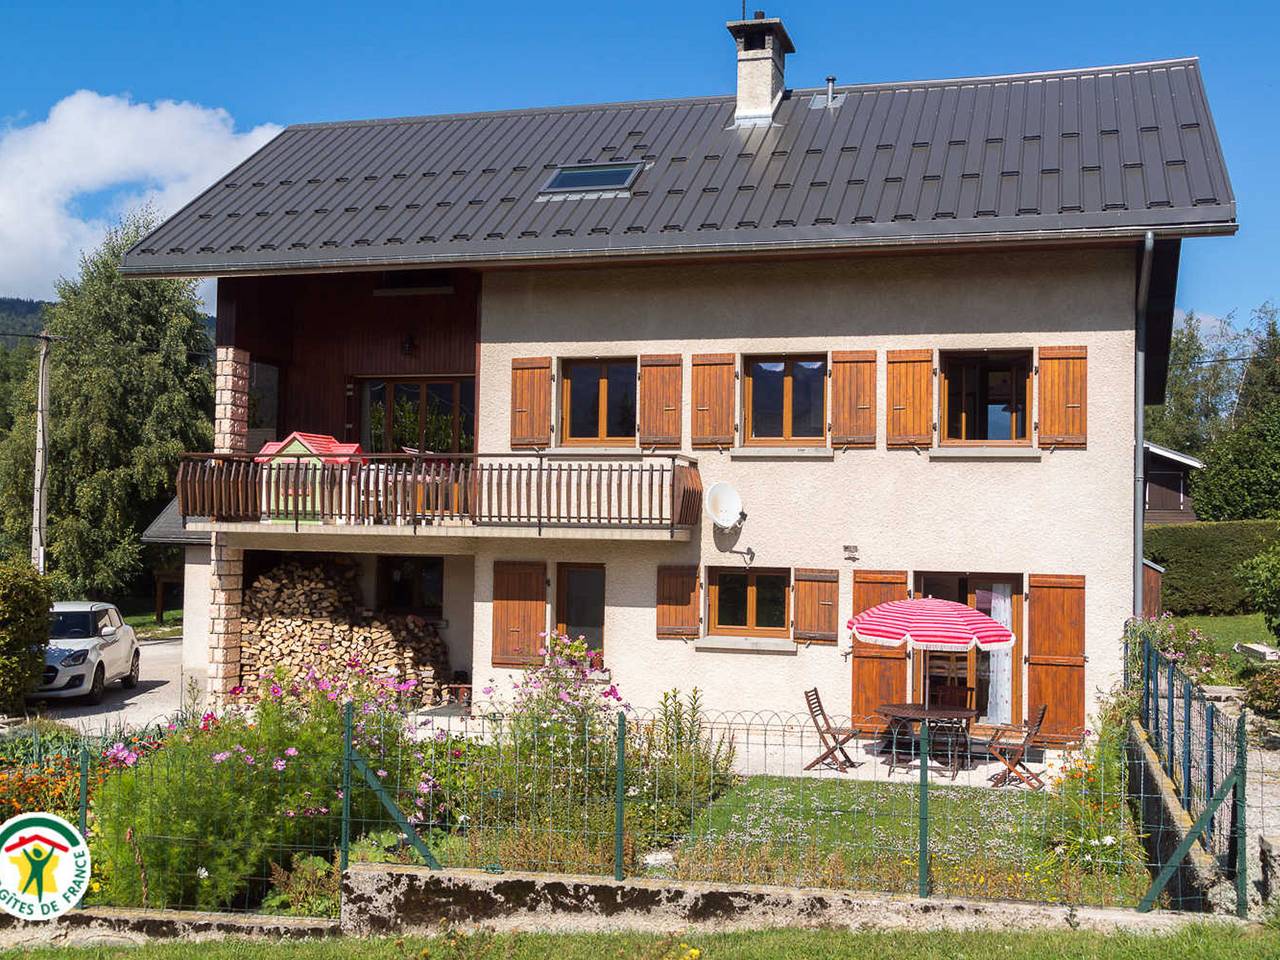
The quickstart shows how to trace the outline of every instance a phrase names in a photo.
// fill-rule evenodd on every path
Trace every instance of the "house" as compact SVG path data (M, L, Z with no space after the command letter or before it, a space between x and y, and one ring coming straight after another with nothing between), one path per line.
M1097 692L1119 677L1121 626L1141 603L1141 408L1163 398L1181 240L1236 232L1235 204L1196 59L969 79L789 88L785 68L794 44L778 18L729 22L737 59L737 94L686 99L291 126L130 250L122 268L136 277L217 277L217 451L185 457L178 488L188 527L213 533L210 689L219 696L241 681L241 606L256 570L284 555L340 554L360 561L370 596L405 563L439 618L453 671L502 682L539 658L542 629L586 635L629 700L650 707L670 688L700 688L709 708L796 713L815 684L833 713L870 716L886 700L970 698L986 725L1020 718L1047 703L1047 732L1064 739L1080 733ZM926 594L968 602L1013 626L1019 642L1013 656L920 654L850 643L845 621L876 602ZM362 463L267 469L246 437L267 418L278 430L326 433L363 447ZM311 484L318 523L268 516L260 491L276 482ZM702 516L703 489L731 485L745 515L718 528ZM251 383L275 385L251 402Z
M1205 463L1194 457L1146 440L1144 444L1146 489L1145 498L1145 519L1147 524L1169 524L1191 522L1197 519L1191 494L1189 480L1192 470L1203 469Z

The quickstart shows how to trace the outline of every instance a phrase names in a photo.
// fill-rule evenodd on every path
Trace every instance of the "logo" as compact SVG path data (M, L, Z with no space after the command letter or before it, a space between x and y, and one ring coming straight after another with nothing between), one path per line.
M50 920L75 907L86 892L90 880L91 866L89 849L79 831L61 817L45 813L28 813L13 817L0 826L0 909L18 918L28 920Z

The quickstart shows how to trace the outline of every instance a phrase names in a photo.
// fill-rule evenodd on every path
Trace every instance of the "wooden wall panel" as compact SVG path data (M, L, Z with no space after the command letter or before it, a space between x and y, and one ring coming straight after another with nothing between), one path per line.
M474 375L480 277L466 271L453 271L453 293L375 296L383 279L380 273L233 278L218 281L218 342L247 348L253 360L276 364L281 371L281 434L297 429L343 436L347 417L345 385L351 377L438 375Z

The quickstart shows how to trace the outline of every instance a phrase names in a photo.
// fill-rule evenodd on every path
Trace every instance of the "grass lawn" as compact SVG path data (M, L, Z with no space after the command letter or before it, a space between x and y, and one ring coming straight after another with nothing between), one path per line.
M827 930L776 930L668 936L628 934L483 934L397 939L342 939L296 942L235 941L177 942L134 947L45 948L11 953L32 960L102 960L119 957L131 960L413 960L530 960L549 958L559 960L776 960L780 958L863 960L944 960L997 957L1007 960L1042 960L1059 957L1074 960L1166 960L1172 956L1205 960L1262 960L1280 954L1280 939L1274 933L1230 927L1196 926L1168 935L1103 935L1078 931L1046 932L846 932Z
M674 874L677 878L894 890L914 893L918 886L918 787L904 783L764 776L751 778L727 792L695 819L688 839L675 850ZM1081 832L1050 793L943 785L933 779L929 791L930 887L936 894L1106 904L1135 904L1150 883L1136 835L1121 836L1096 853L1093 868L1086 870L1055 855L1052 848L1059 839Z
M1233 651L1234 643L1256 643L1274 646L1277 639L1267 630L1261 613L1226 616L1196 615L1176 618L1177 622L1199 631L1211 641L1215 650L1227 657L1228 667L1238 680L1244 672L1248 670L1254 662Z
M147 640L175 638L182 635L183 610L179 609L170 609L165 612L163 624L156 624L153 611L129 614L123 617L126 623L134 629L139 639Z

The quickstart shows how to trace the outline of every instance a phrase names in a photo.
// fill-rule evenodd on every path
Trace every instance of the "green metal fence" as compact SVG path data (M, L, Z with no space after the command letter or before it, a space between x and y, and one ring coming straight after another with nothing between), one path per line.
M95 884L88 903L333 915L339 910L339 872L354 860L410 863L433 867L783 885L1101 905L1195 907L1199 894L1149 846L1140 778L1131 777L1123 726L1106 727L1074 748L1031 746L1022 762L1045 786L1034 790L1018 779L994 786L1020 736L1009 730L993 748L989 737L935 739L929 725L889 738L880 717L833 718L833 727L860 731L835 752L807 715L713 714L674 698L656 712L590 710L577 717L428 708L408 702L349 703L306 722L268 711L241 721L191 716L146 736L87 740L29 732L0 741L0 800L21 795L7 787L54 757L71 780L45 795L51 807L88 828L95 860ZM1244 806L1211 805L1222 791L1244 786L1226 770L1243 768L1243 747L1224 745L1221 719L1208 739L1197 730L1194 694L1190 726L1180 721L1165 763L1190 789L1190 814L1205 822L1200 844L1227 860L1243 848ZM1186 701L1153 656L1141 675L1167 678L1142 693L1142 716L1155 741L1171 742L1153 717L1183 719ZM1180 766L1191 743L1190 775Z

